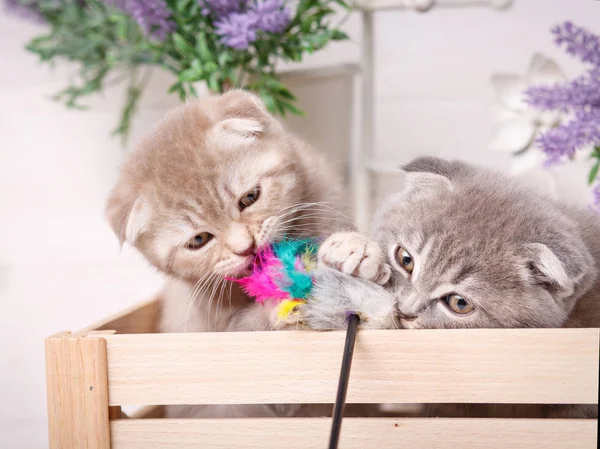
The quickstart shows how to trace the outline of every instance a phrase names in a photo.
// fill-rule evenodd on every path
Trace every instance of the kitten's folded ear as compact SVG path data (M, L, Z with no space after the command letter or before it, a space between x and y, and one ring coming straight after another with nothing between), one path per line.
M219 142L221 147L226 146L234 147L239 144L244 142L249 143L260 137L266 130L269 124L270 117L266 109L260 99L253 94L240 90L235 90L223 94L219 99L220 108L217 112L217 122L213 129L213 135Z
M565 239L553 249L543 243L532 243L525 246L524 250L529 279L545 288L551 293L563 298L571 296L582 282L593 266L593 259L583 243L579 241L569 241Z
M113 231L117 236L121 245L125 242L134 246L139 236L146 230L150 221L151 211L149 204L130 187L125 180L121 179L119 183L112 191L107 202L105 211L105 215Z
M400 167L404 171L408 173L429 173L443 176L451 180L462 174L466 173L473 168L464 162L456 161L451 161L435 157L427 156L417 158L410 162Z
M404 189L402 192L403 196L414 199L426 195L431 195L446 191L451 191L453 188L452 182L446 177L442 175L426 172L410 172L406 174Z

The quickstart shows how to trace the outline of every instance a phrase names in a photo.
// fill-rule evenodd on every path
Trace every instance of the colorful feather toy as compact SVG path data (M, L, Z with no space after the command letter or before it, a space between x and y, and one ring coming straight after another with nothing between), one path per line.
M291 314L297 313L298 306L306 302L313 288L314 280L312 274L317 265L317 257L318 245L315 240L307 239L293 239L289 238L270 245L259 251L255 259L251 274L245 277L233 280L241 285L248 294L261 304L267 301L274 301L279 303L278 312L278 318L282 320L288 320Z

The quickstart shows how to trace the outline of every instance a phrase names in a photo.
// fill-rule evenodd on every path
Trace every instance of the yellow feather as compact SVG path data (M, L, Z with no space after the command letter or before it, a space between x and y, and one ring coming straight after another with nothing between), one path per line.
M292 300L284 300L280 303L277 314L279 320L287 320L290 318L290 314L293 315L298 315L299 313L297 309L298 306L305 303L305 300L294 299Z
M308 252L304 252L301 257L303 264L305 268L308 273L312 272L316 267L316 261L313 255L312 255Z

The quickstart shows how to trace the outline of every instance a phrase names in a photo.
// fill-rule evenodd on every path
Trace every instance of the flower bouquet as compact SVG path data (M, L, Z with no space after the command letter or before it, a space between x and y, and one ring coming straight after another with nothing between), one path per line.
M158 68L172 73L175 79L168 92L178 94L182 100L196 96L198 83L205 83L211 92L221 92L235 87L256 91L272 113L283 115L287 113L302 114L296 105L296 98L277 77L276 66L279 61L301 61L304 55L322 49L331 41L347 39L347 35L332 23L338 8L350 9L344 0L61 0L3 0L10 10L46 24L48 30L31 40L26 48L40 57L41 61L51 63L57 60L67 60L78 64L78 76L74 82L54 97L70 107L82 108L81 99L104 90L109 85L122 82L128 83L126 101L115 133L126 137L136 107L153 68Z

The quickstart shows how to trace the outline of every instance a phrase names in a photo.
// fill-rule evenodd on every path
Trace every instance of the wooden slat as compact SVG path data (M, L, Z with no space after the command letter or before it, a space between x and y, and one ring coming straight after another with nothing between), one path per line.
M390 448L435 449L541 449L591 449L596 447L596 420L456 419L431 419L347 418L343 422L339 449ZM327 444L331 423L328 418L288 418L248 419L183 420L162 419L136 420L111 421L112 449L195 449L199 448L248 449L284 448L291 449L322 448Z
M106 344L102 338L91 338L74 335L65 332L46 338L46 367L48 406L49 444L50 449L110 449L109 418L106 353Z
M362 331L358 334L348 393L348 403L551 403L596 404L598 395L598 345L599 329L480 329L472 330ZM341 332L251 332L241 333L155 334L151 335L107 335L109 386L109 401L111 405L183 404L295 403L331 403L335 395L345 334Z

